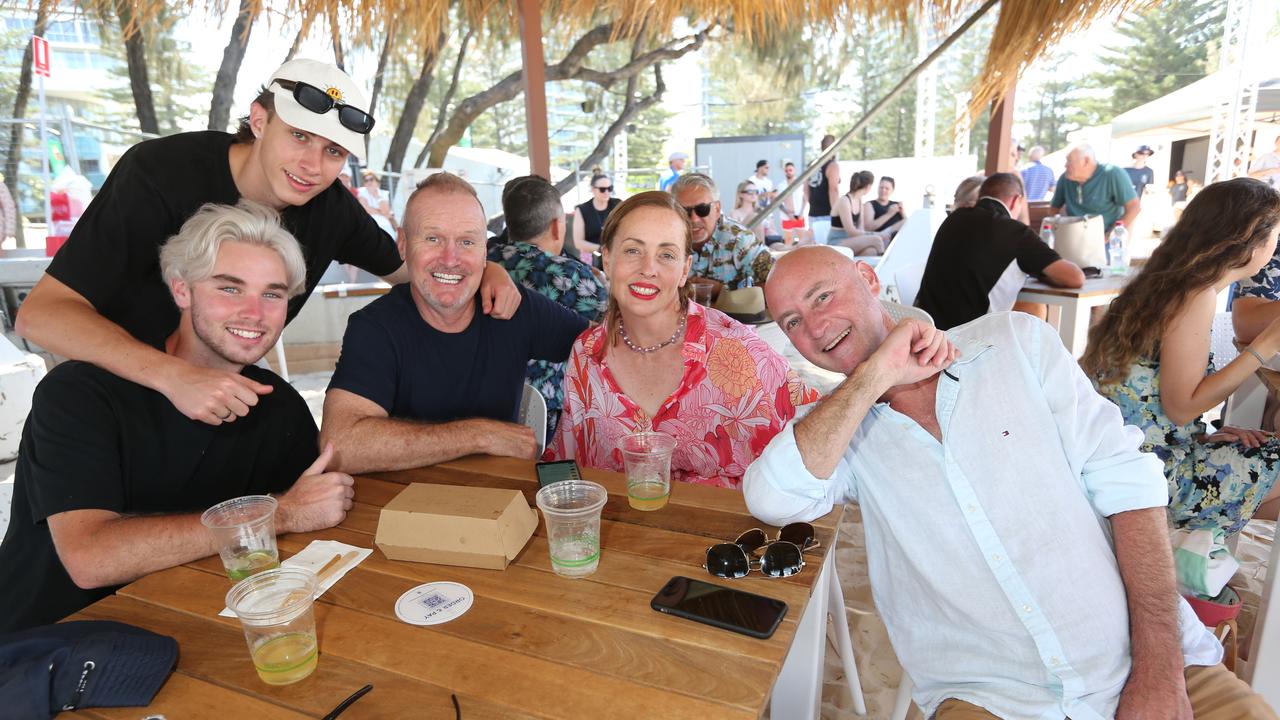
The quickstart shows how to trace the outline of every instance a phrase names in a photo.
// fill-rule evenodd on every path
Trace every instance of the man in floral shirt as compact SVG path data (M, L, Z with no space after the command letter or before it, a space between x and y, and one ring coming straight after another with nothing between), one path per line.
M691 271L692 276L706 278L717 284L716 293L720 288L737 289L750 286L763 286L774 261L765 244L746 227L722 214L716 185L709 176L698 173L690 173L679 178L671 187L672 194L688 214L692 224L694 253Z
M490 248L488 259L506 268L512 280L555 301L593 323L599 321L606 307L607 289L586 264L562 254L567 225L559 194L547 180L537 176L523 176L511 180L504 188L502 200L507 227L508 243ZM563 364L541 360L529 360L527 380L545 398L548 410L547 437L553 436L563 405Z

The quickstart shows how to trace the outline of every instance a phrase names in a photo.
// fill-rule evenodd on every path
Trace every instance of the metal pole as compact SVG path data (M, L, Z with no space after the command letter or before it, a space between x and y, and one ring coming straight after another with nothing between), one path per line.
M38 88L39 122L41 148L43 185L46 231L46 237L52 232L51 221L50 180L49 170L48 141L46 119L44 76L38 74Z
M842 145L864 127L898 96L955 41L974 25L987 11L997 4L998 0L986 0L983 5L979 8L932 52L905 76L887 95L882 98L859 120L791 181L784 190L778 192L774 200L770 203L747 223L747 227L754 229L779 207L813 173L831 159Z

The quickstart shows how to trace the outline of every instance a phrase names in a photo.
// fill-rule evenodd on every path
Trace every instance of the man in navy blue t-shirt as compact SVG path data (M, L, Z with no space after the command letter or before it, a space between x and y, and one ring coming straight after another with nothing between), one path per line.
M582 317L539 294L521 287L522 304L510 321L497 321L478 310L478 291L486 255L484 211L471 185L457 176L439 172L420 184L408 201L397 244L411 279L349 317L341 355L326 395L322 440L334 443L336 465L346 472L386 471L428 465L474 453L533 458L538 450L531 429L516 422L528 360L564 361L587 323Z

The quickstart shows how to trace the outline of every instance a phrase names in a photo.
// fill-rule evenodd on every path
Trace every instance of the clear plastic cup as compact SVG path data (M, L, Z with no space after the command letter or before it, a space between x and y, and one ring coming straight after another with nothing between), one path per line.
M629 504L634 509L644 511L658 510L667 504L670 491L670 463L676 444L675 437L659 432L639 432L622 437L621 446L627 479Z
M313 605L318 583L315 573L299 568L278 568L258 573L239 582L226 594L226 604L240 619L254 666L263 682L273 685L284 685L296 682L310 675L317 668L318 652Z
M206 510L201 517L202 523L213 533L219 544L219 552L228 575L234 581L239 581L260 572L279 567L274 520L274 514L278 504L274 498L266 495L252 495L227 500Z
M576 578L589 576L597 570L600 554L600 525L601 511L608 498L606 489L597 483L580 480L569 480L549 484L538 491L536 501L545 518L552 568L560 576Z

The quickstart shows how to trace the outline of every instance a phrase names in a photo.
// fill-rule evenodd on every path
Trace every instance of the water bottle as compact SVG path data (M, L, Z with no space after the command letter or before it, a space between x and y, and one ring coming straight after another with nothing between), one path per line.
M1125 275L1128 271L1127 245L1128 233L1122 221L1117 221L1113 229L1108 242L1108 259L1111 275Z
M1051 250L1054 246L1055 238L1052 220L1046 219L1042 223L1040 234L1040 238Z

